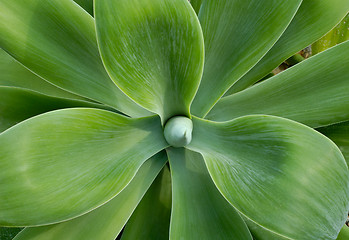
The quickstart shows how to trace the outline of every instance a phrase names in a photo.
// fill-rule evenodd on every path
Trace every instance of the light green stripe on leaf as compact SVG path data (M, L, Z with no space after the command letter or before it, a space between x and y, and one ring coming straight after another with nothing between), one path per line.
M337 146L323 135L308 127L287 119L263 115L253 115L239 118L228 122L219 123L193 118L194 129L192 142L187 148L202 153L209 172L216 185L225 198L245 216L272 233L293 239L335 239L343 225L347 217L349 205L349 172L343 156Z
M251 114L265 114L283 117L291 119L313 127L319 127L347 120L349 119L349 48L349 40L298 64L275 76L241 92L231 95L220 100L207 116L207 118L217 121L224 121Z
M227 94L231 94L245 89L264 77L285 60L317 40L328 32L346 15L349 10L349 0L303 0L302 4L294 18L282 36L273 47L249 72L233 85Z
M169 148L167 151L171 168L172 184L172 209L170 235L170 240L191 239L226 239L253 240L243 220L233 207L226 201L217 189L211 179L201 155L183 148Z
M113 107L129 115L136 116L145 116L148 112L138 106L122 93L111 80L105 70L99 55L94 24L94 20L90 15L71 0L18 0L14 1L0 0L0 8L2 12L0 16L0 46L26 67L36 74L55 85L70 92L89 98Z
M123 189L132 179L140 167L147 159L167 146L163 136L160 120L157 116L136 119L132 119L104 110L78 108L54 111L31 118L7 130L0 134L0 168L3 172L0 176L0 225L9 226L30 226L50 224L76 217L93 209L111 199Z
M47 112L59 109L68 108L84 107L97 108L116 111L103 105L93 103L79 100L68 99L48 96L30 90L12 87L8 87L0 86L0 132L1 132L14 125L31 117Z
M205 115L219 99L230 87L236 81L261 59L264 54L271 48L284 31L296 12L302 0L292 0L284 1L266 0L262 1L258 0L219 0L203 0L203 2L198 16L203 30L205 45L205 66L202 80L197 94L195 98L191 109L193 114L201 117Z
M136 175L123 191L107 203L91 212L77 218L61 223L47 226L37 227L28 227L17 236L14 240L88 240L114 240L121 230L127 221L145 193L167 160L167 156L163 151L146 161L138 171Z
M95 2L95 14L97 33L102 58L106 68L111 77L120 88L136 102L145 108L160 115L164 122L172 116L180 115L189 116L189 107L197 90L201 77L203 67L204 53L203 38L199 22L194 11L187 0L101 0Z
M169 240L169 230L171 210L171 175L168 167L166 166L155 180L138 206L130 219L124 229L121 240L133 240L137 239L148 240Z

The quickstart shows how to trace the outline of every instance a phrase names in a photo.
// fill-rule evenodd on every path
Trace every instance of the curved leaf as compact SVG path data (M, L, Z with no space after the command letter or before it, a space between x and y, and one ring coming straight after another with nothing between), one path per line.
M100 0L95 2L95 14L97 33L101 53L104 64L111 77L118 86L135 101L146 109L159 114L164 122L169 118L176 115L190 116L189 107L196 92L200 81L203 67L204 49L202 32L196 15L187 0Z
M223 98L213 109L206 118L218 121L226 121L238 117L251 114L265 114L278 116L288 118L303 123L312 127L318 127L342 121L349 119L349 57L349 40L309 59L298 64L275 76L241 92Z
M118 88L110 79L105 70L99 55L97 44L93 18L76 4L70 0L52 0L48 1L36 0L29 1L25 0L10 1L6 0L0 0L0 8L3 12L0 16L0 46L17 60L33 72L51 83L71 92L97 101L113 107L127 114L134 116L144 116L147 112L133 102L123 93Z
M4 50L0 49L0 73L1 71L0 80L0 86L10 86L22 88L32 90L47 95L57 97L68 98L72 99L87 100L79 96L63 90L53 85L31 72L5 52Z
M90 240L114 240L121 230L143 196L167 160L167 155L163 152L156 155L145 162L138 171L136 175L123 191L111 200L93 211L82 216L69 221L52 225L39 227L29 227L22 231L14 240L75 240L79 239Z
M198 14L200 10L203 0L189 0L189 1L191 4L196 13Z
M168 166L164 167L162 171L156 179L138 206L125 227L121 240L133 240L137 239L152 240L169 240L169 229L171 210L171 178Z
M344 225L338 236L337 240L345 240L349 239L349 227L345 225Z
M325 135L333 141L339 148L343 154L347 162L347 165L349 165L349 121L348 121L340 123L321 128L315 129Z
M185 239L236 239L243 240L252 238L243 220L233 207L224 199L213 183L208 172L201 155L183 148L169 148L167 151L171 168L172 182L172 211L170 233L170 239L174 240Z
M12 87L6 87L0 86L0 132L24 120L37 115L54 110L66 108L81 107L85 107L107 109L109 109L105 106L84 101L53 97L45 95L39 93L24 89Z
M160 120L156 117L132 119L107 111L94 109L66 109L51 112L34 117L19 124L7 130L0 134L0 168L2 172L0 179L0 225L11 226L28 226L49 224L69 219L87 212L106 202L122 190L131 180L144 161L167 146L163 136Z
M312 43L328 32L346 15L349 10L349 1L345 0L333 0L329 1L319 0L303 0L301 5L296 15L282 36L262 59L249 72L233 85L231 89L226 94L231 94L240 91L250 86L265 76L287 59L299 51L310 45Z
M202 80L197 94L194 100L191 110L193 114L201 117L205 115L219 99L230 87L236 81L261 59L260 58L269 50L284 31L296 12L302 0L277 1L273 0L267 0L263 1L257 0L219 0L204 0L201 6L200 11L198 16L202 27L205 43L205 66Z
M343 156L334 143L314 130L304 125L283 118L260 115L242 117L228 122L219 123L193 118L194 129L192 141L188 148L200 152L203 156L211 176L218 188L228 201L249 219L272 233L293 239L336 239L338 234L346 219L349 207L349 172Z

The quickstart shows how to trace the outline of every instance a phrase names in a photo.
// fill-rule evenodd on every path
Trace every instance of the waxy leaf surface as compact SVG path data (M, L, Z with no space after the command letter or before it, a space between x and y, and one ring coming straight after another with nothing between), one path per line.
M23 122L7 130L0 134L0 168L3 172L0 177L0 224L6 226L30 226L54 223L75 217L93 209L109 200L122 190L132 179L140 167L147 159L167 146L163 136L160 120L157 116L137 119L131 119L105 110L83 109L58 110L37 116Z
M66 222L40 227L28 227L17 236L14 240L84 240L114 240L119 233L149 187L167 160L167 156L163 151L145 162L138 171L136 175L123 191L111 200L100 207L87 214Z
M25 0L10 1L6 0L0 0L0 8L2 12L0 16L0 44L2 48L25 66L38 75L51 83L71 92L97 101L108 105L114 107L124 113L134 116L143 116L148 113L133 102L123 93L118 88L111 80L105 70L99 55L97 44L93 18L85 11L75 3L69 0L33 0L29 1Z
M146 109L159 114L164 122L169 118L176 115L189 116L189 107L196 92L201 78L204 56L203 38L199 22L194 11L187 0L100 0L95 2L95 15L98 41L103 61L108 72L116 84L135 101Z
M349 48L349 40L296 65L279 74L252 87L240 92L221 99L207 116L207 118L217 121L223 121L230 120L234 118L251 114L265 114L279 116L291 119L313 127L318 127L338 122L344 121L349 119Z
M249 72L233 85L227 94L231 94L242 90L253 84L265 76L285 60L297 52L305 48L324 35L328 32L346 15L349 10L349 1L345 0L303 0L301 5L297 13L284 33L271 49L268 52Z
M170 240L191 239L232 239L247 240L252 238L243 220L237 212L223 197L213 183L205 165L203 158L200 154L181 148L169 148L167 151L171 168L172 182L172 209L170 235Z
M169 230L171 210L171 175L168 167L166 166L155 180L138 206L125 227L121 240L132 240L136 239L153 240L169 240Z
M255 223L275 234L293 239L336 239L337 236L347 217L349 205L349 172L343 156L337 146L325 136L306 126L293 121L277 117L262 115L253 115L239 118L228 122L219 123L193 118L194 127L192 143L187 147L201 153L205 160L208 170L216 185L225 198L244 215Z
M301 0L293 0L283 1L267 0L263 1L257 0L219 0L203 0L200 10L198 14L204 36L205 46L205 66L202 80L197 94L195 98L191 109L193 114L201 117L205 115L216 102L230 87L235 82L253 66L257 63L262 56L269 50L284 31L299 7Z
M53 97L49 96L25 89L18 88L12 87L8 87L0 86L0 132L1 132L14 125L22 121L40 114L54 110L66 108L80 107L101 108L106 108L106 106L89 102L78 100L69 99Z

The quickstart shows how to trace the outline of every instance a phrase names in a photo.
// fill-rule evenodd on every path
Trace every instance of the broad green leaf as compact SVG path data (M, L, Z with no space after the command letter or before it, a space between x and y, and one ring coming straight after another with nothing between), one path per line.
M0 134L0 168L3 172L0 176L0 225L9 226L28 226L43 225L58 222L72 218L87 212L103 204L121 191L131 180L139 168L147 159L167 146L163 136L160 120L157 116L135 119L127 118L112 112L94 109L77 108L59 110L40 115L24 121Z
M114 240L121 230L147 190L167 160L167 155L163 152L156 155L145 162L139 170L136 175L123 191L107 203L91 212L79 217L66 222L40 227L28 227L17 236L14 240L98 240Z
M21 228L10 228L0 227L0 240L11 240L23 229Z
M92 16L93 16L93 0L73 0L78 4L84 9Z
M346 15L349 10L349 0L303 0L301 5L296 15L280 39L275 44L271 50L244 76L234 84L227 94L231 94L242 90L250 86L268 74L275 68L279 66L282 62L320 38L328 32Z
M348 240L349 238L349 227L345 225L344 225L338 236L337 240Z
M171 177L168 167L164 167L162 171L156 179L138 206L130 219L126 225L121 240L133 240L137 239L150 240L169 240L169 229L171 210Z
M66 98L83 100L84 98L68 92L54 86L38 76L31 72L9 55L4 50L0 49L0 73L1 71L0 80L0 86L12 86L31 90L52 96Z
M203 0L198 17L199 17L202 28L205 44L205 66L203 75L199 89L192 106L191 111L197 116L204 116L229 88L236 81L260 60L263 56L274 44L284 31L296 12L302 0L293 0L283 1L267 0L263 1L257 0L233 0Z
M347 14L347 15L337 26L324 36L320 39L311 45L312 49L312 54L314 55L327 49L334 46L347 40L349 40L349 14Z
M192 150L200 152L204 158L210 174L217 187L227 200L246 217L270 232L290 239L336 239L338 234L346 219L349 207L349 172L343 156L337 146L327 138L311 128L293 121L277 117L262 115L255 115L238 118L224 123L219 123L193 118L194 129L192 143L186 147Z
M218 121L226 121L238 117L251 114L265 114L279 116L291 119L313 127L318 127L342 121L349 120L349 58L349 40L298 64L275 76L241 92L223 98L212 110L206 118Z
M170 240L189 239L232 239L247 240L252 238L243 220L233 207L226 201L217 189L211 179L201 155L183 148L169 148L167 151L171 168L172 182L172 209L170 235Z
M111 106L127 114L134 116L144 116L146 111L134 103L123 93L118 88L111 80L105 70L99 55L94 24L94 19L74 2L70 0L33 0L29 1L25 0L7 1L9 0L0 0L0 7L1 11L0 20L0 46L26 67L36 74L53 84L70 92L86 97Z
M120 88L136 102L145 108L160 115L164 123L169 118L176 115L190 116L189 107L196 92L200 81L203 68L204 52L203 38L199 22L194 11L187 0L100 0L95 2L95 15L98 40L102 58L106 68L111 77Z
M320 132L332 140L339 148L343 154L346 160L348 165L349 165L349 121L348 121L337 124L331 125L329 126L316 129L316 130Z
M66 108L81 107L99 108L104 109L109 109L105 106L101 105L79 100L68 99L62 98L53 97L45 95L32 91L24 89L12 87L8 87L0 86L0 132L1 132L14 125L24 120L37 115L54 110Z

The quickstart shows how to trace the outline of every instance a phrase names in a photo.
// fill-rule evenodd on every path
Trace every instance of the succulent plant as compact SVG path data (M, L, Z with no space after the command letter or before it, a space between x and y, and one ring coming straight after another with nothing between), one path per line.
M14 238L18 240L77 239L173 239L336 239L346 220L349 208L349 172L345 158L349 160L349 40L314 56L262 82L256 83L285 60L329 32L349 12L348 0L292 0L287 1L257 0L95 0L92 12L92 1L78 1L86 10L71 0L0 0L0 44L1 48L0 113L0 225L7 227L26 227Z

